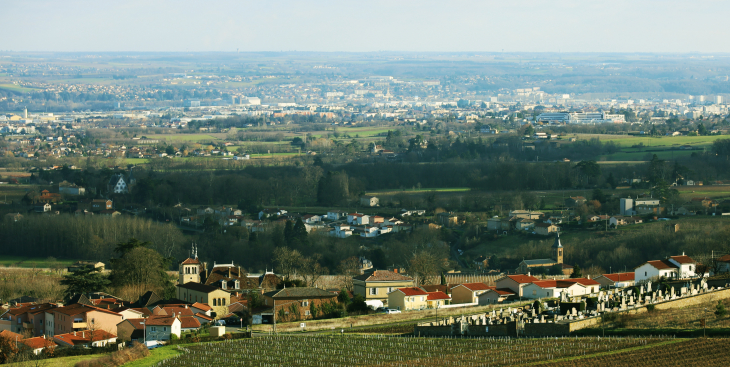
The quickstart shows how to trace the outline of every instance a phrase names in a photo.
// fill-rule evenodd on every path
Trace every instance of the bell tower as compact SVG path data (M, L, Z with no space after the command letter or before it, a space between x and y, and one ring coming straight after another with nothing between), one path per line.
M559 264L563 264L563 251L564 249L560 241L559 234L560 233L556 233L556 237L553 246L552 244L553 259Z
M180 263L179 268L179 277L178 284L183 284L191 282L200 283L201 262L198 260L197 251L197 247L193 242L190 257Z

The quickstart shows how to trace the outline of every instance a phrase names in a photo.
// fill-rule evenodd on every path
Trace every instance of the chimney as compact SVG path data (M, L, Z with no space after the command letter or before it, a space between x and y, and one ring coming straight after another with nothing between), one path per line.
M188 310L188 305L187 304L184 306L186 310L187 308Z
M75 332L74 330L73 335L76 336L76 331Z
M82 331L82 338L85 338L85 333L86 332Z
M587 279L591 279L590 275L587 275L586 277Z
M231 267L228 267L228 278L231 278L232 277L231 272Z

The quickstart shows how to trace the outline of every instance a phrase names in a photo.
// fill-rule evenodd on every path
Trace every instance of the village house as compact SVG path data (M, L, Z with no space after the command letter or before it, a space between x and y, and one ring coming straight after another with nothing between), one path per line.
M341 238L345 238L353 235L353 231L349 225L339 225L334 227L334 231L332 231L332 234L336 237Z
M586 198L582 196L578 196L574 197L570 197L566 199L565 200L565 206L570 208L574 208L586 203Z
M369 207L374 207L379 206L379 200L377 197L373 196L362 196L360 199L360 203L362 206Z
M146 340L166 341L171 339L171 335L175 335L179 338L181 335L181 323L179 316L167 315L160 316L151 316L144 320L145 336Z
M518 230L528 230L534 227L535 225L535 221L530 219L526 219L522 218L524 219L520 219L515 222L515 228Z
M636 268L634 272L635 276L635 282L639 283L648 280L655 280L663 277L679 279L689 278L695 276L697 262L684 254L680 256L672 256L663 260L655 260L649 261Z
M3 317L7 317L10 322L10 330L17 333L22 334L27 333L33 336L39 336L46 335L47 327L46 312L58 307L58 305L51 303L38 304L33 303L15 307L11 307Z
M369 274L365 274L353 277L353 293L361 295L368 301L380 301L385 304L388 300L388 294L394 290L400 288L414 287L414 282L412 278L403 275L396 272L384 270L377 270Z
M458 217L456 214L448 212L442 212L437 214L437 222L442 225L448 227L458 225Z
M523 297L523 287L530 283L535 281L539 281L539 279L529 275L507 275L495 281L496 287L494 288L504 290L509 290L514 293L518 297Z
M68 306L55 308L50 310L53 314L53 326L55 335L77 331L90 330L102 330L116 335L116 325L122 321L122 316L119 314L110 310L81 304L73 304Z
M549 223L536 223L534 229L534 230L536 234L546 236L550 235L559 231L559 227L553 224Z
M144 338L144 328L145 330L144 318L130 318L124 320L117 325L117 332L118 340L127 342L132 341L143 342Z
M331 221L341 220L342 219L346 219L348 215L348 212L343 211L339 210L329 210L327 213L326 218Z
M594 279L602 286L600 287L608 289L611 288L624 288L633 286L635 283L635 272L625 272L624 273L602 274Z
M628 217L626 216L614 216L609 219L609 226L617 227L623 225L638 224L643 223L643 219L639 217L633 216Z
M269 308L261 314L271 315L280 321L285 321L290 319L301 320L311 319L317 316L312 314L313 307L318 310L322 309L321 305L326 302L334 302L337 296L337 292L331 292L312 287L296 287L294 288L285 288L264 293L263 297L264 305ZM281 312L285 315L284 320L281 319Z
M478 296L490 289L497 289L494 287L490 287L483 283L463 283L455 286L451 288L451 295L453 304L470 303L479 303Z
M403 288L398 288L388 293L388 307L394 309L405 311L410 310L421 310L427 308L427 304L428 292L416 287L407 287Z
M498 289L490 289L486 291L478 296L478 302L480 306L485 305L501 303L512 299L515 297L515 293L509 289Z

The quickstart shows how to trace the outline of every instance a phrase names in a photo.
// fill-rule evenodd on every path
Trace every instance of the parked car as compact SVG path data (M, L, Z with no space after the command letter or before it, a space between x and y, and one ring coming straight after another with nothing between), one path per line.
M396 309L386 309L386 314L394 314L401 313L401 311Z

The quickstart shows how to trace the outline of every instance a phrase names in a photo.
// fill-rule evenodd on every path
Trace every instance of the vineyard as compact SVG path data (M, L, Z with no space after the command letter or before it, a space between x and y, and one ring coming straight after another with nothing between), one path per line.
M516 339L476 338L432 338L369 336L279 336L237 340L180 347L183 355L158 363L159 367L200 367L212 365L253 366L373 366L377 365L406 366L438 365L445 366L512 366L527 365L566 358L616 352L629 348L648 348L655 351L653 355L667 355L665 348L651 348L651 345L679 341L665 338L567 338Z
M694 366L717 367L730 365L730 339L710 339L698 338L679 342L667 347L660 347L635 350L588 358L544 364L541 366L550 367L634 367L640 366L645 367L659 366L663 367L674 366L690 367Z

